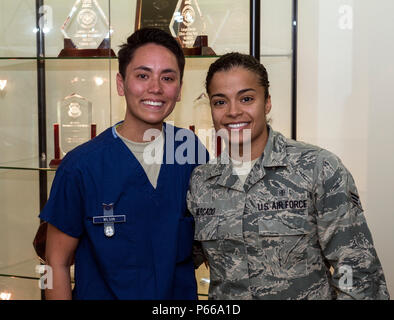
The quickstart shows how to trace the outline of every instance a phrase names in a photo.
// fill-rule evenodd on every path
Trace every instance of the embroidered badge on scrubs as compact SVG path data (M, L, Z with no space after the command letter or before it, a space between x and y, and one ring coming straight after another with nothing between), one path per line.
M109 204L103 204L103 216L97 216L93 217L93 224L104 224L104 232L105 236L110 237L111 237L115 234L115 230L114 223L117 223L126 222L126 216L124 215L113 215L113 203Z

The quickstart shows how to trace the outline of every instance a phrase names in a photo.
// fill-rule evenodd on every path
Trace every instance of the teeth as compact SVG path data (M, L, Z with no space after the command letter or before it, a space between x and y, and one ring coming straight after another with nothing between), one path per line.
M246 126L247 125L249 124L247 123L238 123L236 124L228 124L227 126L233 129L235 129Z
M163 104L163 102L149 101L143 101L144 104L152 106L162 106Z

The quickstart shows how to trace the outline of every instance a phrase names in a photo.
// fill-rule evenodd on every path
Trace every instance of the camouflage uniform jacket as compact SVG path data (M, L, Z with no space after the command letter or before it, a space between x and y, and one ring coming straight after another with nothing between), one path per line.
M203 252L209 263L210 277L209 299L388 299L389 297L382 268L373 245L372 238L366 222L353 178L337 156L324 149L286 138L269 127L269 138L262 157L256 162L243 185L237 175L233 175L232 167L224 153L216 162L199 166L193 171L188 194L188 207L195 220L195 240L201 241Z

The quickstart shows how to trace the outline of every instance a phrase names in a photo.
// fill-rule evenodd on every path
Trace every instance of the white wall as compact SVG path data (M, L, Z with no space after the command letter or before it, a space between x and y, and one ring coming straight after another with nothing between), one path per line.
M392 205L394 190L394 170L392 166L394 162L394 100L392 87L394 83L394 63L392 63L394 23L392 16L394 9L394 0L299 0L299 35L298 90L298 139L322 146L336 153L353 174L359 190L367 221L372 234L376 249L384 270L388 287L392 297L394 296L394 258L393 254L394 236L394 209Z

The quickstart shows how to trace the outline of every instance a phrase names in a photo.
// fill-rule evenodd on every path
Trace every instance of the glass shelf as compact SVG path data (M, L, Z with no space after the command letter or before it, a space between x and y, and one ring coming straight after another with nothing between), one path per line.
M43 57L39 57L33 56L35 57L0 57L0 60L93 60L99 60L108 59L115 60L118 58L116 57L107 56L99 57L57 57L51 56ZM292 53L269 53L265 54L262 54L259 56L264 57L287 57L291 58L292 57ZM185 55L185 58L190 59L196 59L200 58L204 59L209 58L219 58L220 56L221 55L201 56L195 56Z
M38 58L36 57L0 57L0 60L35 60Z
M0 297L0 301L3 300L41 300L41 292L38 286L38 279L31 279L27 277L23 278L17 277L0 277L0 286L1 290Z
M30 259L18 262L13 264L5 265L0 266L0 277L12 277L26 279L39 279L40 275L39 273L36 273L36 266L41 264L40 263L38 258L32 258L34 259Z
M98 57L39 57L33 56L35 57L0 57L0 60L89 60L94 59L98 60L107 59L117 59L117 57L106 56Z
M0 266L0 289L3 294L3 298L7 298L11 300L41 300L41 295L39 285L41 274L37 272L36 268L40 265L38 258L33 258L4 266ZM71 283L74 284L74 266L70 267Z
M45 167L41 167L38 165L39 161L38 158L33 158L29 159L25 159L16 161L12 161L3 163L0 163L0 169L19 170L24 170L43 171L56 171L56 169L54 168Z

